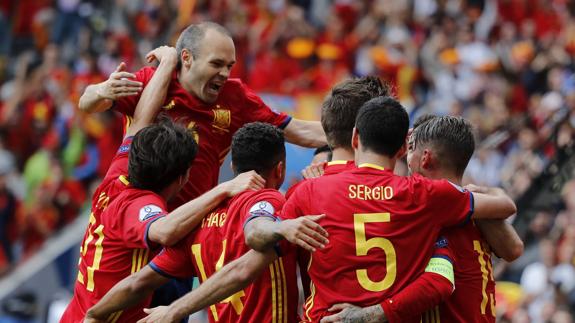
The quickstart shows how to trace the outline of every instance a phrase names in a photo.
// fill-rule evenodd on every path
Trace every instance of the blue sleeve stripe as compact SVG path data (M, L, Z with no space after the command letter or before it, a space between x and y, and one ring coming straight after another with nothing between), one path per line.
M161 275L167 278L172 279L177 279L175 280L181 279L181 278L170 275L165 272L158 267L153 261L150 261L148 265L156 272Z
M148 249L152 249L150 245L151 245L151 241L149 241L149 229L152 223L156 221L161 218L166 216L165 214L161 214L149 221L146 225L146 227L144 233L144 239L146 246Z
M292 117L291 116L287 116L287 117L279 126L280 129L285 129L289 123L292 119Z
M251 216L246 219L243 225L243 229L245 230L245 226L248 225L246 224L256 218L265 218L270 219L274 222L282 221L280 219L272 215L266 215L256 214L252 214Z
M434 254L431 258L441 258L446 260L453 264L453 262L451 258L445 255L438 254Z
M471 192L469 192L470 200L470 208L468 213L465 218L458 226L464 227L468 222L469 223L471 219L474 212L474 200L473 193Z

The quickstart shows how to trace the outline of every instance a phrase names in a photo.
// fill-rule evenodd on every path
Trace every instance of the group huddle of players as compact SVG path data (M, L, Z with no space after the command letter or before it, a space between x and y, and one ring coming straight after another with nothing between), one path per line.
M202 23L183 30L175 48L162 46L147 55L148 62L159 61L157 68L146 67L132 75L122 63L107 81L89 86L80 100L80 109L92 113L112 108L126 115L126 135L107 173L94 194L89 222L80 251L79 269L73 297L60 322L177 322L206 307L211 322L495 322L494 282L491 265L491 252L509 261L521 255L523 244L505 219L517 211L513 202L501 189L472 186L460 187L463 173L475 148L471 126L462 118L446 116L420 118L410 130L408 114L377 77L350 78L335 86L322 104L321 123L298 120L272 110L238 79L227 79L235 60L235 47L228 31L215 23ZM333 160L315 167L318 178L308 178L290 189L285 196L278 191L285 178L285 141L309 147L330 144ZM200 286L166 306L150 308L152 292L171 281L199 277ZM219 168L230 149L235 179L218 185ZM397 160L406 156L411 176L397 176L393 171ZM298 309L298 275L301 279L306 303Z

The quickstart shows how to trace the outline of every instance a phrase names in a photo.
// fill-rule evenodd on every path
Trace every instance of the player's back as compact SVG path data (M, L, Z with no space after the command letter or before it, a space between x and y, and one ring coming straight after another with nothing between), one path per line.
M325 249L316 251L310 261L309 273L313 283L311 296L306 303L306 319L315 322L327 314L327 308L336 303L346 302L361 306L367 306L379 303L383 299L397 292L422 273L432 253L432 248L441 228L463 222L470 214L472 205L470 193L461 191L446 181L432 181L419 176L401 177L374 165L360 165L356 169L339 174L315 179L302 184L287 203L282 214L287 218L311 214L327 214L320 223L329 233L330 242Z
M201 281L204 281L227 263L239 257L251 249L246 245L243 230L244 225L250 214L250 208L262 206L262 211L268 212L272 215L282 207L285 201L282 195L276 190L267 189L258 191L248 191L241 193L229 201L227 208L218 208L205 218L195 236L191 250L195 266ZM209 308L210 321L229 322L296 322L298 296L295 269L295 253L289 252L281 257L269 266L254 283L223 301Z
M461 228L448 228L441 233L447 240L451 253L454 258L455 290L449 299L440 305L439 309L441 322L455 322L488 323L495 322L495 287L491 259L491 252L489 246L484 240L480 232L472 220Z

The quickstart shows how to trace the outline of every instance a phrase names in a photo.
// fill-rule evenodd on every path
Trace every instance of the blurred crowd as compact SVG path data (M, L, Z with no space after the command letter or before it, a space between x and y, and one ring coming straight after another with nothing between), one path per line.
M105 172L122 136L121 118L112 112L84 116L77 111L78 99L87 85L105 80L121 61L126 62L131 72L141 68L145 54L156 46L174 43L180 31L190 23L211 20L225 25L233 33L238 59L231 77L240 77L255 91L296 97L312 93L322 95L335 83L348 76L375 74L392 83L396 95L414 118L425 113L460 115L468 118L477 130L478 147L466 174L466 181L482 185L502 186L515 198L519 198L562 148L573 143L575 124L575 1L567 0L266 0L104 0L22 0L0 2L0 204L0 274L30 255L57 230L74 219L90 201L90 192ZM563 205L540 211L530 225L530 242L516 275L508 275L520 285L505 285L507 292L500 306L503 319L514 322L570 322L575 298L575 181L570 181L563 189Z

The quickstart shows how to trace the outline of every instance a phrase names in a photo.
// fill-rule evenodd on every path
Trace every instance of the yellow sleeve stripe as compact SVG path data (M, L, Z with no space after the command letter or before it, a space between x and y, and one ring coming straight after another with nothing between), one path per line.
M112 313L108 318L106 322L115 323L116 323L123 312L124 311L117 311L119 312Z
M310 283L310 295L306 301L304 306L305 310L305 315L308 322L311 322L310 312L314 305L315 292L315 286L311 280ZM312 263L313 257L313 255L310 255L310 259L307 268L308 272L310 268Z
M269 266L272 289L272 323L287 323L288 315L287 285L286 277L282 257L270 264Z
M432 257L429 262L424 272L430 272L438 274L444 277L449 280L454 285L454 274L453 267L452 263L448 260L444 258L436 257Z

